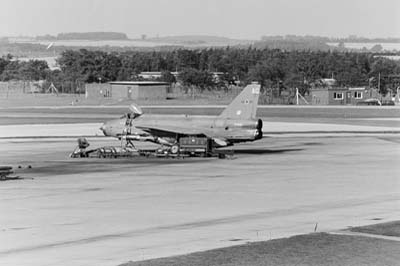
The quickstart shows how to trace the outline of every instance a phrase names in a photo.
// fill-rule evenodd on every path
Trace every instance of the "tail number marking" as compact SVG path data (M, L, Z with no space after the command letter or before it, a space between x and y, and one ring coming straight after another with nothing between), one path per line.
M260 88L258 87L254 87L256 88L252 88L252 94L259 94L260 92Z

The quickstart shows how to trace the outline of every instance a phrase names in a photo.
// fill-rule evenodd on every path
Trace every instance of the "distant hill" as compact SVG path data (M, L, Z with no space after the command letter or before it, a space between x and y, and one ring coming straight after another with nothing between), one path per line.
M168 36L152 38L147 38L146 41L157 42L176 44L187 45L203 45L207 44L224 45L248 44L254 42L251 40L233 39L225 37L205 35L179 35L177 36Z
M383 38L372 38L360 37L352 35L348 37L341 38L327 37L322 36L302 35L277 35L275 36L262 36L261 41L271 42L274 41L279 41L302 42L314 42L314 43L318 42L322 43L337 42L344 42L344 43L348 42L353 43L400 43L400 38L393 37Z
M56 36L47 35L43 36L38 36L37 39L40 40L46 39L49 40L95 40L93 41L100 40L128 40L128 36L124 33L112 32L72 32L70 33L60 33Z

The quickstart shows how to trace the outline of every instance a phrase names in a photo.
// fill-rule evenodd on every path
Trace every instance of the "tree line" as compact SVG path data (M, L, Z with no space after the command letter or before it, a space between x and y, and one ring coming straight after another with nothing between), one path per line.
M21 80L32 81L41 80L45 79L51 75L47 62L42 60L35 60L23 61L13 60L13 57L11 55L7 55L0 58L0 81Z
M225 48L186 49L179 49L171 51L133 51L115 52L95 51L83 49L63 51L57 60L61 70L50 71L44 61L17 62L6 56L0 59L0 80L21 79L45 79L57 86L63 86L72 91L77 84L84 83L104 82L120 80L137 80L139 72L146 71L159 71L163 73L162 79L171 82L176 81L170 72L179 72L178 80L183 84L196 86L202 89L219 89L234 83L248 83L255 80L267 88L298 88L303 92L307 91L317 79L334 77L340 86L370 86L379 87L383 93L398 86L398 79L392 78L400 75L400 62L380 57L370 53L328 51L285 51L277 49L257 49L252 47L241 49L227 47ZM212 72L222 72L218 80L213 79Z

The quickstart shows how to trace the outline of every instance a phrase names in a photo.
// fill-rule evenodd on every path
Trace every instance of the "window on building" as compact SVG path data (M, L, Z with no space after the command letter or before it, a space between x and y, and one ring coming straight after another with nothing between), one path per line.
M363 96L362 92L356 92L358 91L354 92L354 98L357 99L362 99L363 97Z
M344 97L343 93L338 93L334 92L333 94L333 98L336 100L340 100L344 99Z

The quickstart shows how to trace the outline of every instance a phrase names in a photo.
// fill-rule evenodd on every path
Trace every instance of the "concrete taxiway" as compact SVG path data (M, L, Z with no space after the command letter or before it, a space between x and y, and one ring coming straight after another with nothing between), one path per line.
M61 137L98 136L103 136L103 134L100 130L102 123L85 123L63 124L53 124L13 125L0 125L0 139L21 138L55 137ZM271 134L283 134L306 133L353 133L357 134L368 133L400 133L400 127L388 126L365 126L341 124L329 123L321 123L279 122L267 121L264 119L263 133L266 135Z
M236 146L235 160L206 159L125 159L121 160L93 159L72 159L66 158L75 145L75 139L11 139L6 137L0 143L0 163L24 167L16 172L27 179L0 182L0 265L115 265L131 260L140 260L244 243L316 231L332 231L352 226L357 226L375 223L377 219L387 221L400 219L400 167L398 162L400 153L399 134L378 134L372 135L355 135L343 137L325 135L293 137L283 136L265 138L258 142ZM88 138L93 147L119 143L108 139Z
M235 146L235 159L220 160L215 158L157 159L138 158L130 159L71 159L67 156L75 148L77 136L87 136L92 147L120 144L117 140L101 137L100 122L121 115L127 107L120 106L107 108L99 107L43 108L0 108L0 164L15 166L18 175L26 179L0 182L0 265L66 265L115 265L131 260L140 260L232 245L317 231L334 231L351 226L357 226L400 219L400 139L399 108L333 108L263 107L260 112L265 115L264 132L266 138L256 142ZM167 109L173 114L174 107L148 107L149 111L162 113ZM221 107L216 106L203 113L203 106L197 114L217 114ZM138 144L138 148L147 146L152 144Z

